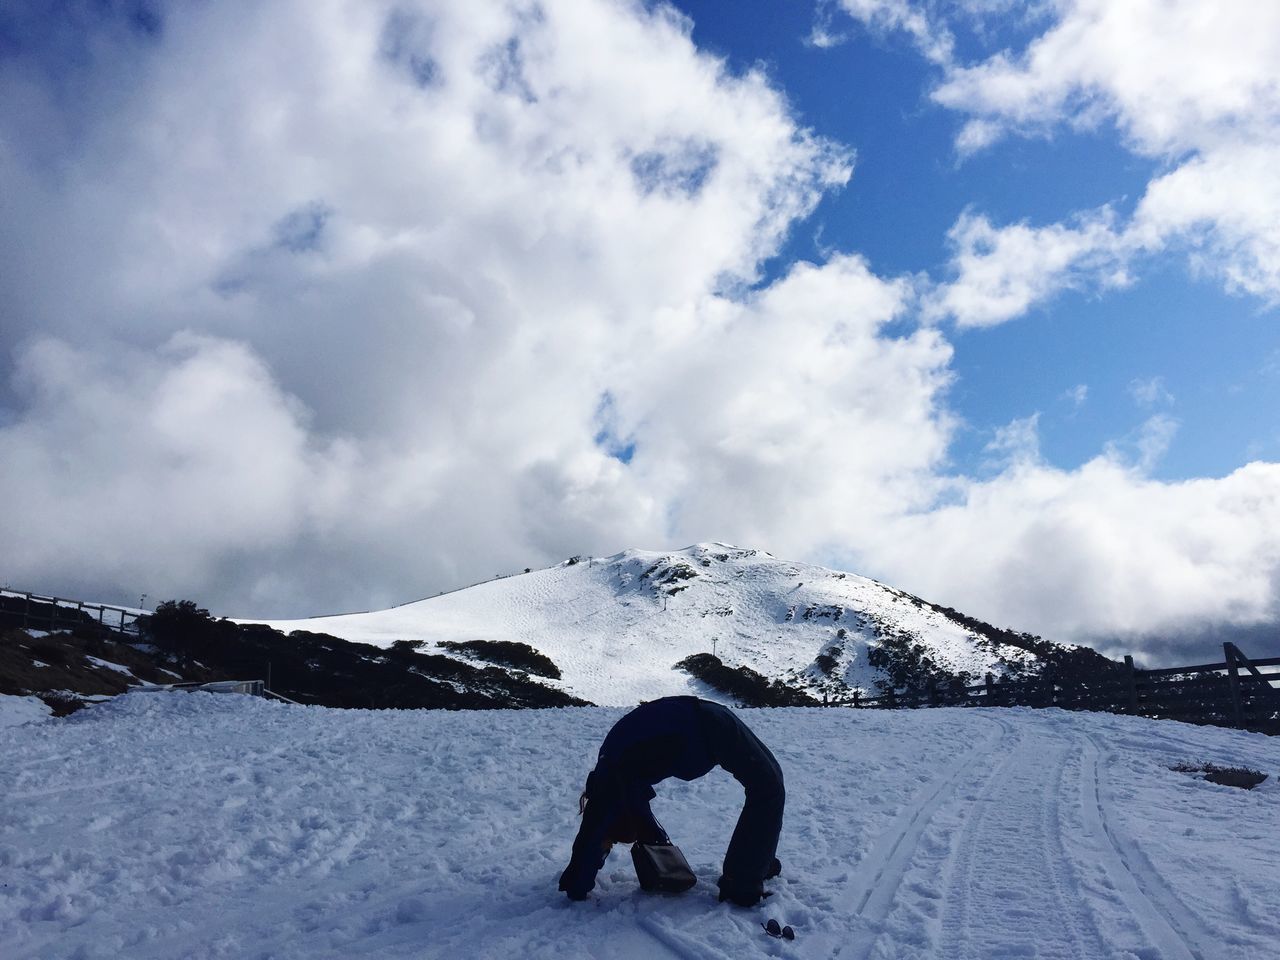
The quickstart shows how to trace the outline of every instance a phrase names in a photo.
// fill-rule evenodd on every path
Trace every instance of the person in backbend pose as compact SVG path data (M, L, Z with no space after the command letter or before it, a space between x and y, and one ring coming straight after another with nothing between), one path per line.
M747 797L727 850L718 884L721 900L752 907L764 897L763 880L779 875L781 867L776 855L785 799L783 773L773 754L733 712L718 704L687 695L646 702L620 719L606 736L579 803L582 822L573 844L571 861L560 877L559 888L572 900L585 900L614 842L671 843L648 804L657 795L651 786L672 776L688 781L702 777L718 764L742 783Z

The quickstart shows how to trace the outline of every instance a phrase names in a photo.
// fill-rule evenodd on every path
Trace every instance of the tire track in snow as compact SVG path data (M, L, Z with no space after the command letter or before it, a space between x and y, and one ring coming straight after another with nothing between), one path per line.
M705 942L651 916L640 919L638 926L653 938L659 946L679 960L735 960L731 955L715 949ZM705 917L699 921L705 923Z
M1103 749L1093 735L1086 734L1083 741L1083 755L1080 767L1081 783L1081 805L1085 826L1098 840L1100 860L1115 892L1161 960L1214 960L1216 954L1202 945L1217 940L1203 926L1188 906L1167 887L1140 849L1108 824L1103 799L1101 766Z
M965 942L970 916L969 888L972 881L974 852L978 845L979 832L977 828L1005 771L1013 761L1015 755L1011 753L999 762L980 791L970 804L970 808L964 815L958 841L954 844L947 866L948 879L940 927L941 931L940 955L944 957L959 956Z
M839 914L856 917L861 925L838 951L835 957L858 957L866 955L878 935L895 902L896 895L927 826L937 812L955 793L960 783L971 770L978 759L994 752L1013 732L1011 724L997 717L982 717L998 729L994 734L953 761L922 793L919 799L907 806L882 833L858 868L854 880L833 905Z
M117 777L94 781L74 782L48 788L12 793L8 795L8 800L23 800L40 799L70 793L77 793L92 790L99 790L103 788L137 781L141 778L139 774L132 774L127 776Z
M1049 960L1091 960L1106 954L1094 925L1067 893L1073 889L1061 836L1059 796L1071 747L1055 736L1047 739L1045 728L1023 722L1027 737L1020 736L1007 757L995 769L981 792L961 814L964 823L952 855L937 955L950 960L984 960L991 957L1043 957ZM1034 944L1027 941L1026 930L1039 918L1052 916L1059 922L1051 937L1044 936L1052 929L1043 925Z
M1105 951L1102 935L1093 919L1076 893L1079 889L1079 878L1073 870L1063 837L1062 822L1062 799L1068 767L1078 768L1082 760L1077 746L1071 751L1072 759L1068 761L1066 748L1055 768L1052 782L1048 783L1042 807L1042 849L1054 898L1061 907L1061 916L1072 941L1078 946L1073 955L1085 960L1103 956Z

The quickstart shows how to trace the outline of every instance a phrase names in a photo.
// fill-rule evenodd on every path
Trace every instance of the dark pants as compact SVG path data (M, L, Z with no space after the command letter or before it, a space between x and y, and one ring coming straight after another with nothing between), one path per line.
M700 702L698 706L708 734L708 742L716 762L739 781L745 789L746 798L727 850L719 885L723 897L737 901L755 902L761 896L763 880L772 873L784 810L785 792L782 771L770 750L728 709L710 702Z

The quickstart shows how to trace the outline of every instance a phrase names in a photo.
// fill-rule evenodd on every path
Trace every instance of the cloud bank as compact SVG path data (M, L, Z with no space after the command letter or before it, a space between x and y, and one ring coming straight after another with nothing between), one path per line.
M955 227L956 283L921 293L915 280L876 276L856 253L838 254L758 286L760 266L820 201L852 176L852 150L807 130L763 73L738 74L692 45L689 24L667 8L607 0L459 4L455 3L177 3L151 14L87 4L48 17L35 5L1 15L11 43L0 60L0 276L6 355L0 362L0 541L8 545L2 572L13 584L117 598L191 596L230 615L287 616L383 605L572 554L723 539L854 568L988 619L1062 639L1126 636L1158 653L1152 633L1193 625L1246 626L1277 618L1280 475L1273 464L1252 464L1225 478L1164 485L1147 474L1177 423L1157 413L1127 455L1117 446L1074 472L1041 461L1032 418L1005 433L989 477L956 477L946 457L958 426L947 402L952 351L939 317L978 327L1011 319L1065 284L1121 283L1128 250L1179 240L1240 289L1267 295L1272 279L1259 264L1275 222L1196 191L1197 169L1228 155L1203 152L1153 184L1130 224L1088 211L1075 224L997 228L975 211ZM1078 102L1055 92L992 98L992 85L1045 84L1027 61L952 76L952 102L1004 134ZM1178 141L1175 126L1212 126L1201 109L1130 134L1145 149ZM896 3L881 25L928 36L929 23ZM1096 82L1098 103L1125 102Z

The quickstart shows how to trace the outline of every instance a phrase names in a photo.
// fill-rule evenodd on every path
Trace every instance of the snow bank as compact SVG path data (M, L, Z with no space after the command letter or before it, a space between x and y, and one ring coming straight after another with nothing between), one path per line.
M0 728L11 727L43 719L50 715L52 711L45 703L35 696L17 696L0 694Z
M1111 716L1023 710L846 711L837 709L742 711L746 720L776 752L787 776L788 800L775 896L757 911L717 904L714 882L742 798L739 786L720 771L694 783L661 784L654 807L701 879L681 898L642 895L624 850L614 852L590 901L573 905L554 889L577 825L576 798L601 738L623 710L588 708L516 712L338 711L215 694L133 693L60 721L0 730L0 937L6 960L27 958L616 957L740 958L749 956L1201 958L1274 956L1280 895L1275 879L1280 741L1252 734ZM1258 767L1274 777L1251 793L1219 786L1167 769L1181 759ZM797 929L795 944L765 939L758 924L771 916Z

